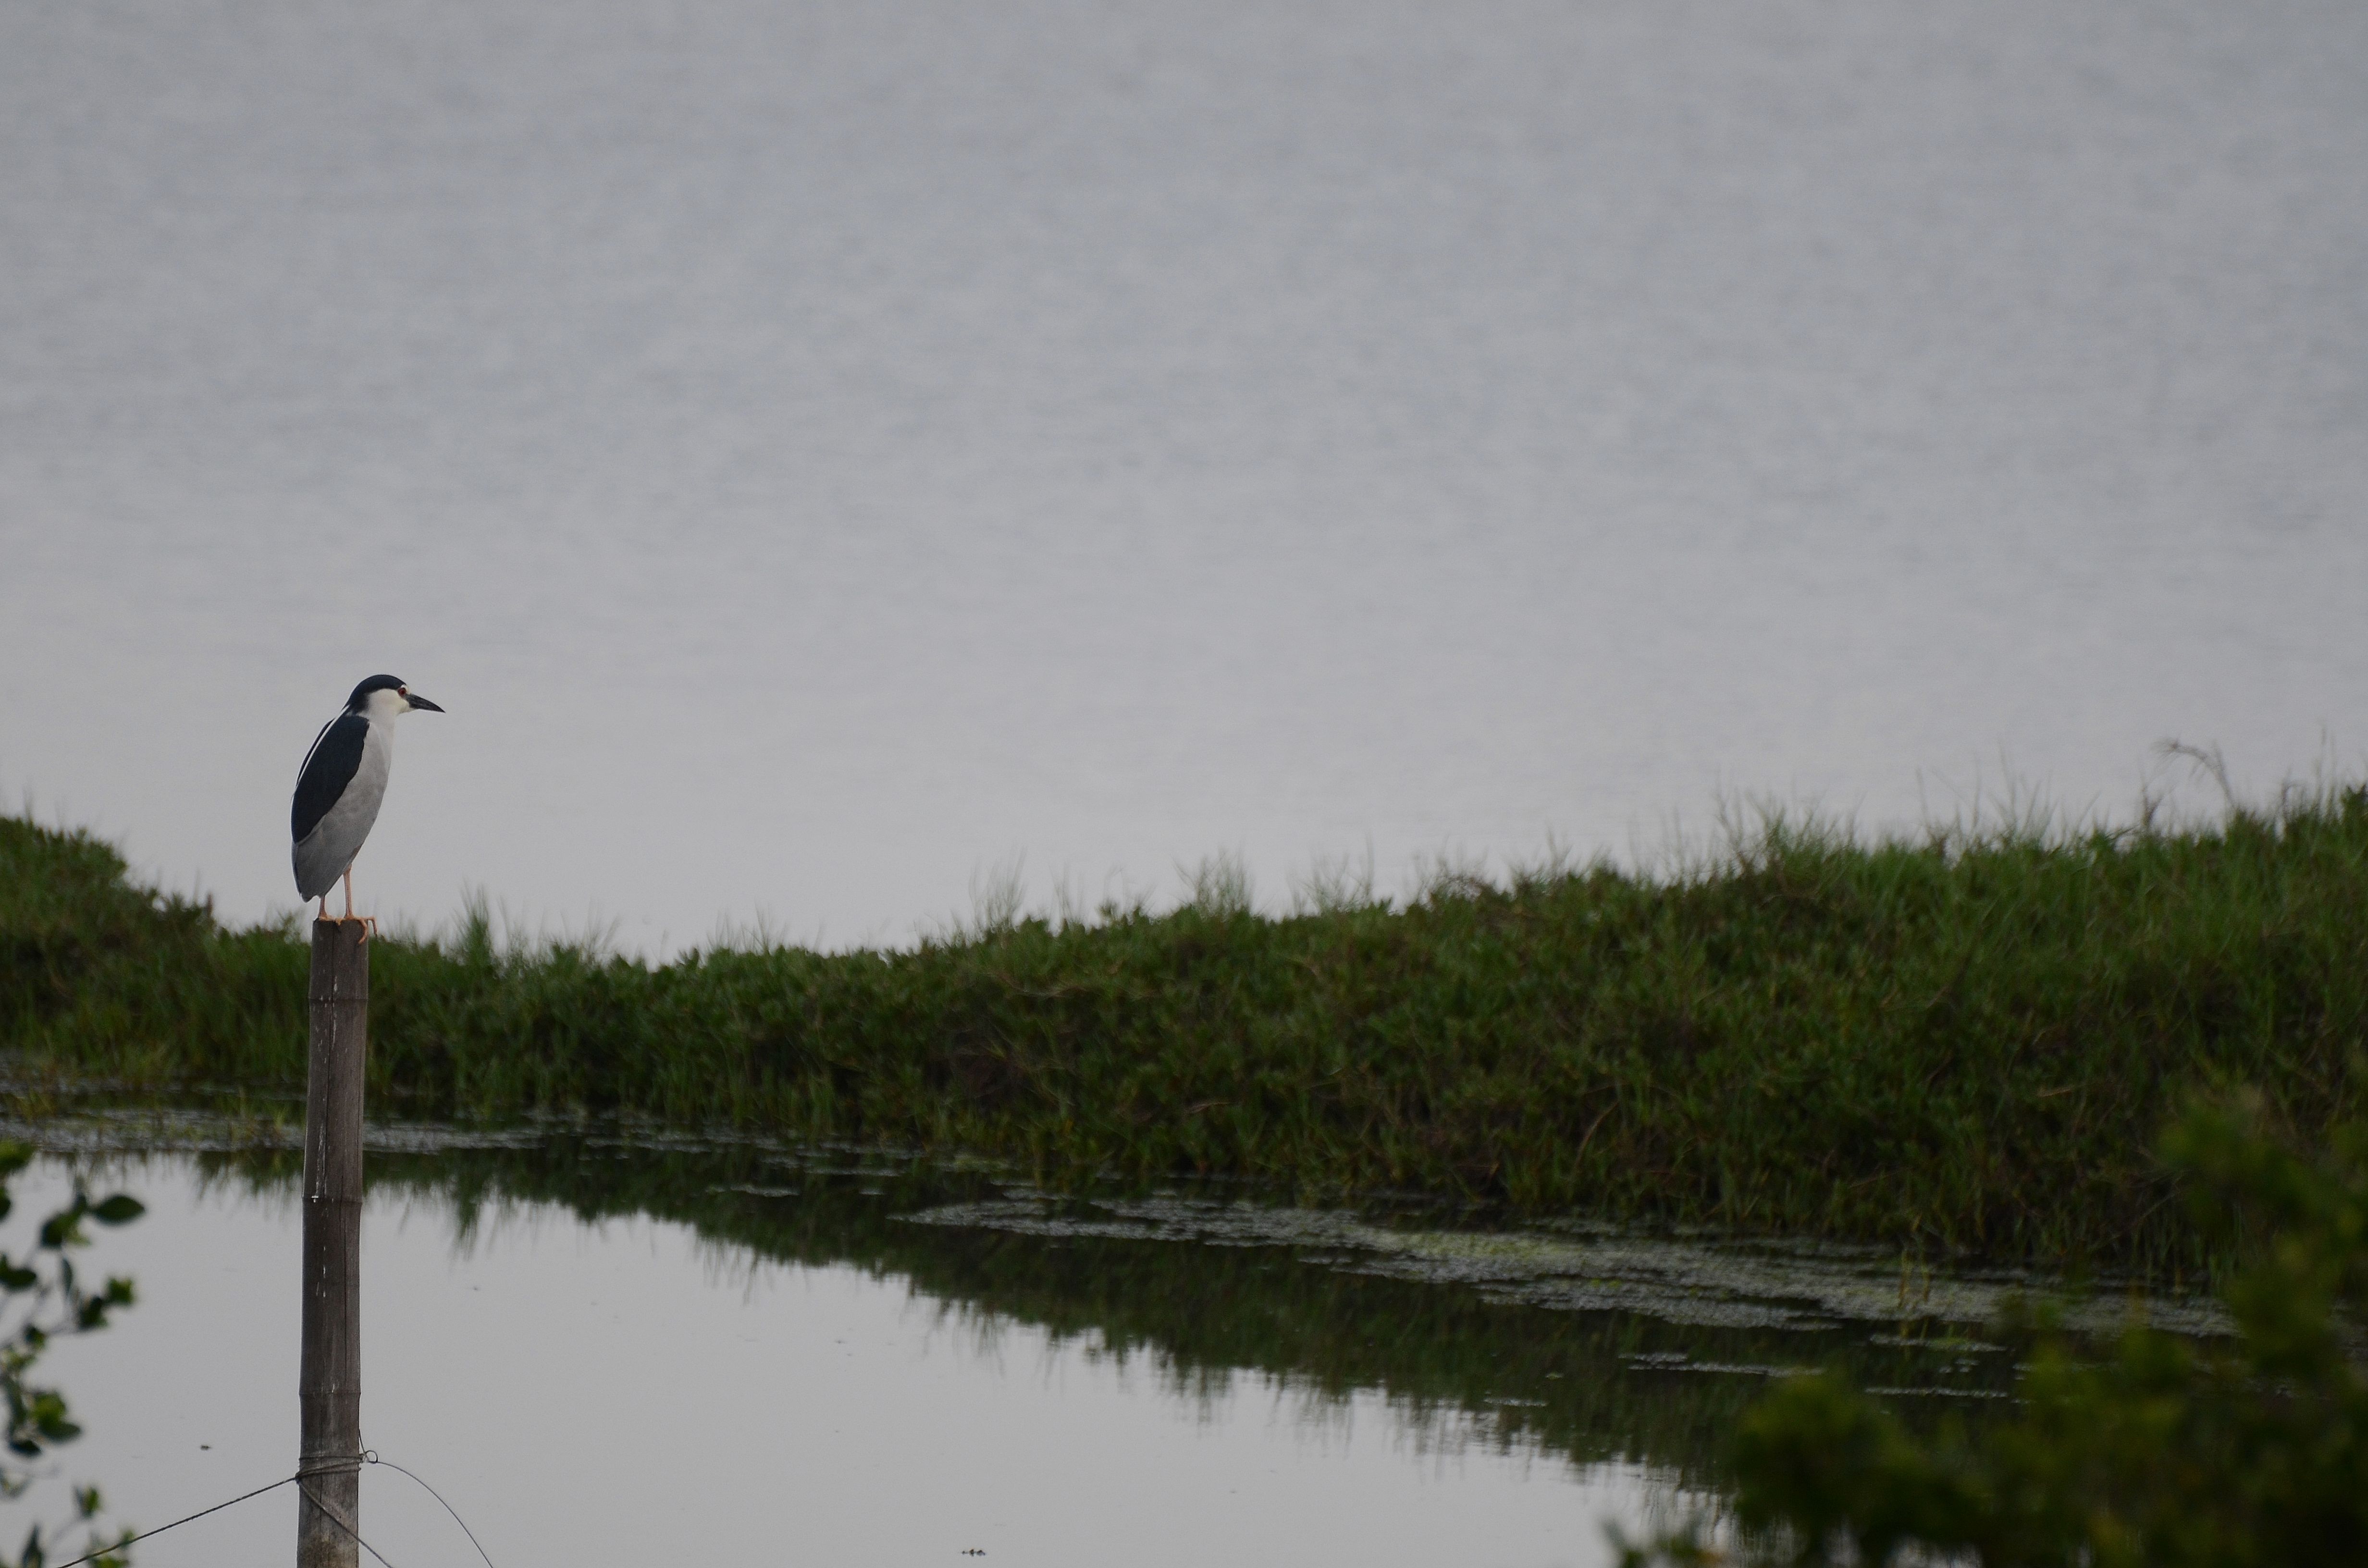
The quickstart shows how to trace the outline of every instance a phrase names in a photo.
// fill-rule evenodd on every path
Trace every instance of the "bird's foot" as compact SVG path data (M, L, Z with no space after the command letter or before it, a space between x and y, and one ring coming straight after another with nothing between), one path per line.
M373 917L349 914L338 918L337 925L358 924L364 927L359 945L367 946L375 936L377 920Z

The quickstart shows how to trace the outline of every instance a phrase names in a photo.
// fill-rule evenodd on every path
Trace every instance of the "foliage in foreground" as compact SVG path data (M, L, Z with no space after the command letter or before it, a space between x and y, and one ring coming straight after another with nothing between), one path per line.
M792 1138L986 1151L1056 1181L1071 1174L1247 1176L1315 1196L1391 1187L1552 1210L2050 1258L2081 1256L2190 1269L2205 1258L2154 1156L2154 1131L2194 1087L2272 1085L2280 1117L2307 1133L2356 1110L2368 1015L2368 790L2305 793L2199 828L2055 833L2016 828L1872 844L1779 818L1716 862L1656 879L1600 866L1524 874L1503 885L1447 876L1404 907L1352 897L1291 918L1262 917L1220 886L1172 913L1107 908L1098 922L1007 919L899 951L708 950L660 966L568 944L502 950L481 915L450 938L374 942L371 1099L384 1112L468 1116L623 1111L684 1123L761 1125ZM222 930L207 909L131 885L115 851L89 836L0 818L0 1045L32 1065L155 1090L206 1085L293 1094L303 1079L307 949L286 929Z
M2019 1418L1969 1432L1960 1425L1916 1437L1882 1407L1833 1376L1801 1379L1773 1394L1742 1424L1735 1448L1736 1519L1746 1531L1743 1562L1878 1568L1893 1563L1969 1559L1989 1568L2268 1568L2368 1562L2368 1377L2352 1313L2368 1299L2368 1128L2343 1129L2324 1155L2306 1157L2262 1133L2254 1112L2196 1111L2168 1138L2169 1161L2193 1180L2198 1223L2240 1247L2245 1260L2223 1290L2237 1332L2232 1341L2199 1343L2133 1325L2108 1359L2090 1365L2062 1341L2044 1341L2021 1381ZM1720 1560L1695 1534L1626 1555L1630 1567Z
M45 1219L31 1250L22 1258L0 1252L0 1396L6 1403L6 1457L0 1459L0 1500L21 1496L36 1477L31 1466L50 1450L81 1435L60 1391L27 1381L51 1341L57 1336L102 1329L114 1311L132 1304L133 1290L129 1278L109 1278L95 1290L86 1287L74 1267L70 1250L86 1244L85 1220L112 1226L128 1222L143 1212L140 1202L121 1193L94 1202L78 1183L70 1204ZM81 1529L79 1544L62 1548L102 1568L123 1568L128 1530L110 1540L96 1523L104 1503L96 1486L74 1489L75 1517L64 1533ZM0 1557L0 1568L40 1568L52 1558L40 1524L33 1525L17 1558ZM29 1162L30 1152L20 1145L0 1145L0 1220L14 1208L6 1184Z

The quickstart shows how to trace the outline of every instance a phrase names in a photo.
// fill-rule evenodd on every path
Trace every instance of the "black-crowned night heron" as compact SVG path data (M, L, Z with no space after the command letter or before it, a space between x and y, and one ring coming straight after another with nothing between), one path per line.
M346 886L345 920L354 919L349 869L380 812L391 765L393 722L398 715L414 710L443 711L438 705L410 693L399 678L378 674L356 686L343 712L323 728L304 760L294 794L291 815L293 869L302 898L321 900L320 918L326 920L326 892L343 877Z

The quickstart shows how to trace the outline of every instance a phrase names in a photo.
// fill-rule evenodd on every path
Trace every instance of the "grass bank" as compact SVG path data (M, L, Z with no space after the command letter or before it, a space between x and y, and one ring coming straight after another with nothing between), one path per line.
M1117 910L1092 923L1022 920L896 951L715 950L659 966L568 946L502 952L482 917L444 940L383 939L374 947L372 1092L381 1108L464 1117L616 1108L682 1122L763 1124L794 1137L979 1149L1062 1174L1236 1174L1316 1197L1385 1187L1634 1220L1782 1231L2014 1256L2187 1267L2202 1256L2152 1150L2157 1131L2195 1089L2250 1083L2305 1136L2357 1109L2368 1034L2368 788L2324 790L2198 827L2067 834L2006 829L1870 845L1828 829L1775 820L1687 873L1648 878L1601 867L1486 881L1445 878L1404 907L1371 903L1276 919L1219 895L1167 914ZM164 1091L193 1083L292 1090L303 1074L305 948L286 931L222 929L206 909L132 885L117 853L89 836L0 818L0 1045L27 1063Z

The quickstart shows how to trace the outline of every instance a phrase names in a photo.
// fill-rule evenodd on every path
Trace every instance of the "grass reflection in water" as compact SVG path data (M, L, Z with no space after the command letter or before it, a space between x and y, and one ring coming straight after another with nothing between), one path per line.
M1891 1392L1912 1422L1944 1408L1979 1419L2011 1386L2014 1355L1976 1336L2016 1280L1933 1278L1863 1253L1792 1251L1597 1233L1456 1229L1440 1209L1304 1210L1178 1189L1044 1195L976 1164L948 1165L908 1155L568 1132L518 1139L451 1138L374 1129L370 1186L450 1209L463 1242L521 1206L556 1205L585 1221L643 1215L689 1225L726 1267L848 1266L896 1279L981 1330L1022 1323L1127 1364L1145 1363L1178 1393L1222 1396L1237 1372L1268 1376L1298 1395L1309 1418L1365 1391L1380 1392L1421 1443L1446 1449L1472 1443L1562 1457L1577 1465L1621 1459L1651 1466L1682 1487L1717 1486L1725 1439L1773 1375L1838 1364L1860 1385ZM199 1153L205 1181L292 1195L300 1156L281 1149ZM2122 1303L2100 1299L2081 1309L2112 1322Z

